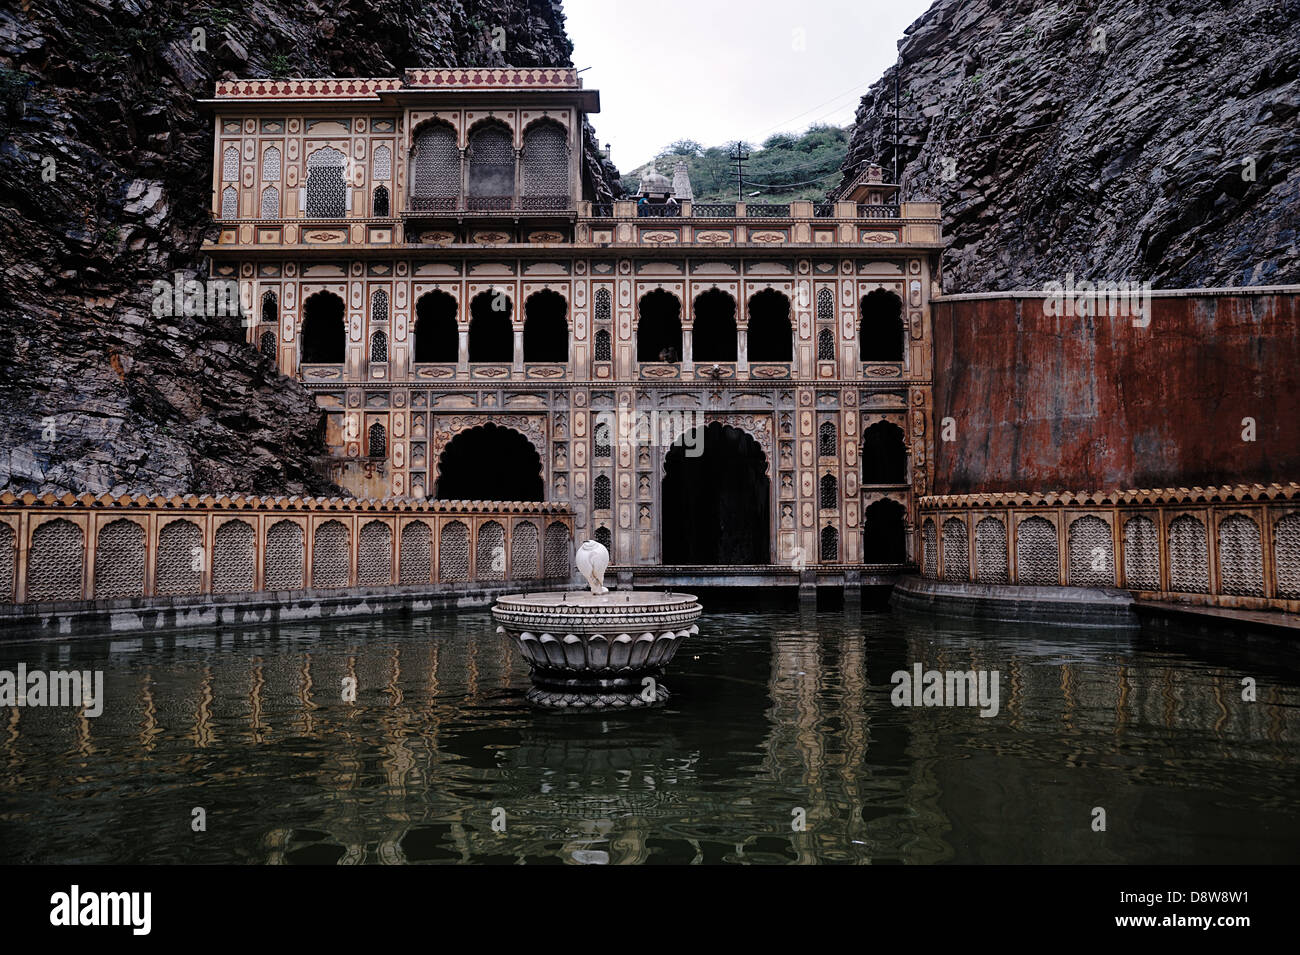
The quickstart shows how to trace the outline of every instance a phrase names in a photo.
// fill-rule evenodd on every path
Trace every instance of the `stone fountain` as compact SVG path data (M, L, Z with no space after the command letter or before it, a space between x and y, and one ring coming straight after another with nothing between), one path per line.
M588 540L578 548L575 563L589 585L588 591L515 594L499 597L492 609L499 631L514 639L530 665L533 686L526 695L531 702L547 707L581 709L660 706L670 695L661 681L664 670L685 638L699 632L695 623L703 612L694 594L627 591L610 592L602 583L609 556L603 544Z

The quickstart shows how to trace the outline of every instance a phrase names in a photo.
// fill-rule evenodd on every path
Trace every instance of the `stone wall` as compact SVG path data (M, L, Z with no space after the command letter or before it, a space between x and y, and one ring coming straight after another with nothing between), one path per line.
M0 603L105 606L121 600L136 608L153 600L293 593L306 598L361 588L404 588L423 593L450 585L547 580L566 585L572 573L573 518L565 506L543 503L431 502L315 498L43 496L0 494Z
M937 0L899 40L899 62L863 95L845 165L846 183L870 160L879 161L889 175L897 155L904 200L926 198L942 202L948 247L943 259L945 291L961 292L1036 287L1072 272L1082 280L1144 279L1164 288L1282 284L1300 281L1300 248L1296 240L1300 147L1295 131L1300 105L1300 2L1292 0L1068 0ZM899 92L899 136L894 131L896 78Z
M935 366L935 493L1161 487L1286 481L1300 477L1300 287L1281 291L1201 292L1154 294L1149 325L1139 328L1130 317L1056 317L1045 314L1042 296L997 295L938 299L934 302Z
M969 582L994 586L1027 587L1124 588L1143 598L1245 609L1300 610L1300 484L1285 485L1155 489L1113 493L1083 492L956 495L927 498L920 501L921 573L926 578L958 584Z

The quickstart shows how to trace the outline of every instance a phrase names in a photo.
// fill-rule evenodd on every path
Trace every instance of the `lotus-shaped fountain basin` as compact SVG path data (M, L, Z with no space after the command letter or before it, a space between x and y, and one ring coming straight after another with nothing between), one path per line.
M531 667L532 688L527 695L532 702L549 707L572 708L642 707L663 704L669 695L660 678L684 638L699 632L696 623L703 611L694 594L641 591L616 591L599 594L588 592L553 592L500 596L491 610L500 630L514 640Z

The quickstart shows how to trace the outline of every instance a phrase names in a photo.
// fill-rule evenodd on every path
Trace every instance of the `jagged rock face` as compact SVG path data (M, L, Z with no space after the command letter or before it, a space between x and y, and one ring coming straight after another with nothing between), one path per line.
M905 197L941 200L946 239L944 290L958 292L1040 287L1051 280L1150 280L1156 288L1300 283L1300 249L1297 245L1300 149L1300 0L1192 0L1035 3L1028 0L938 0L901 40L899 171ZM877 159L889 174L893 162L894 68L869 90L860 105L845 169L849 179L863 160ZM1254 182L1242 175L1253 156Z
M409 66L571 65L559 0L346 0L221 6L145 0L43 0L7 4L0 18L0 490L179 493L194 492L320 493L333 490L312 468L312 459L325 453L321 415L309 394L244 343L239 318L154 317L154 281L171 280L178 269L202 270L198 249L209 226L212 120L200 113L195 100L212 96L215 79L276 75L398 75ZM596 198L608 198L619 173L600 158L588 128L587 186ZM196 29L203 29L206 51L193 49Z

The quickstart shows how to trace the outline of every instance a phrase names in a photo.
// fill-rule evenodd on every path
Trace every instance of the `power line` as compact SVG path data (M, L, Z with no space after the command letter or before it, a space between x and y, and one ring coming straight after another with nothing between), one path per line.
M833 101L837 100L848 94L858 92L863 86L862 82L858 82L851 87L813 107L793 116L789 119L778 123L762 131L759 135L762 136L810 113Z

